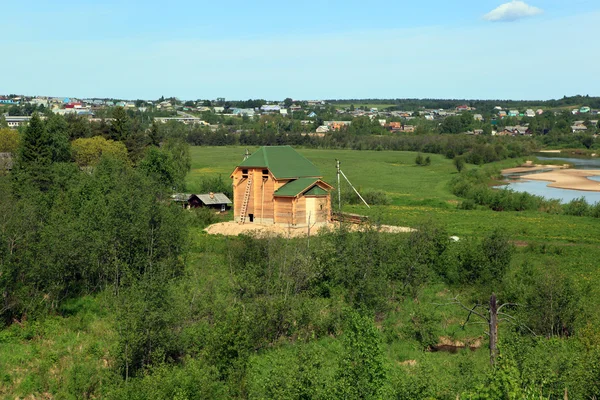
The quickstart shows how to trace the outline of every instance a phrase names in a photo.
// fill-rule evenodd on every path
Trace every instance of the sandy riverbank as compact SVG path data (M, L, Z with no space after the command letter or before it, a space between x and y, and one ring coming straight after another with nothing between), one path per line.
M589 179L587 178L591 176L600 176L600 170L586 170L563 169L547 172L524 175L522 177L523 179L544 181L550 181L549 187L565 189L588 191L600 192L600 182Z
M559 170L569 168L569 165L565 164L566 165L553 165L531 164L527 163L519 167L511 168L502 170L502 174L508 174L523 173L540 171L547 170Z
M220 223L214 224L206 228L205 231L210 234L219 234L229 236L236 236L242 234L250 234L260 236L269 236L273 235L287 237L304 237L308 235L308 228L290 228L281 226L269 225L262 225L250 223L240 225L234 221ZM382 225L378 229L383 232L394 233L403 233L412 232L413 228ZM320 229L332 230L337 224L332 223L319 228L315 227L311 228L311 235L317 234ZM366 225L349 224L349 230L356 231L366 228Z

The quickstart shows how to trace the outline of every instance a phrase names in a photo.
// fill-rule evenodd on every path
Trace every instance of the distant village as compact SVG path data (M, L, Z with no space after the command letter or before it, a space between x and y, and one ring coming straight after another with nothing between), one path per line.
M321 136L348 128L355 118L367 117L392 133L414 133L417 126L414 122L418 120L441 124L447 117L456 117L469 112L475 121L492 127L491 134L500 136L531 135L527 120L551 111L558 116L566 110L548 111L541 109L506 109L500 106L494 107L493 113L485 116L475 108L465 104L449 109L421 109L414 111L392 110L358 106L340 107L322 100L296 101L289 99L283 102L273 102L254 107L238 107L222 98L214 100L182 101L176 98L162 99L155 101L138 100L132 101L109 99L83 99L60 97L1 95L0 100L0 113L10 128L17 128L28 123L31 117L27 110L48 111L61 115L76 115L97 122L111 120L109 110L119 107L136 112L151 114L154 121L161 123L178 122L188 125L197 125L209 127L214 130L219 128L219 124L211 124L203 117L207 113L224 116L244 118L251 120L266 115L276 115L286 118L294 118L295 114L302 113L301 125L306 126L306 134ZM568 109L572 115L581 117L573 121L571 128L573 133L587 132L590 126L597 127L599 110L586 106ZM470 135L479 135L484 133L484 129L469 129L459 133ZM499 123L508 118L519 120L521 124L509 125ZM16 106L20 110L25 109L25 115L14 115L12 106ZM323 116L330 117L338 117L323 120Z

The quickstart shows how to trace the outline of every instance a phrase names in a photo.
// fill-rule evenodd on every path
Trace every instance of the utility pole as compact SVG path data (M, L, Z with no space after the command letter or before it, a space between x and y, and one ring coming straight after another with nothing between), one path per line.
M340 177L340 171L341 173L340 166L340 161L336 159L337 174L337 178L338 196L338 211L342 212L341 211L341 196Z

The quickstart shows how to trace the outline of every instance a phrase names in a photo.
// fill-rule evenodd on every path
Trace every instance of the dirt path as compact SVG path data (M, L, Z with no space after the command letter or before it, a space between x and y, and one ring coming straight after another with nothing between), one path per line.
M286 237L303 237L308 235L308 228L291 228L273 225L262 225L250 223L241 225L232 221L214 224L206 228L205 231L210 234L217 235L236 236L242 234L255 234L261 236L276 235ZM378 227L381 232L394 233L405 233L414 231L414 229L407 227L402 227L382 225ZM311 230L311 235L316 234L322 229L329 230L333 229L338 225L333 223L322 227L313 227ZM364 225L349 224L349 229L356 232L367 227Z

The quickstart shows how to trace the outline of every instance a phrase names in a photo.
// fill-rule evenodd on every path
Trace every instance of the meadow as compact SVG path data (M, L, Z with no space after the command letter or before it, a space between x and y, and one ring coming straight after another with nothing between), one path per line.
M597 270L597 261L600 257L600 228L597 219L535 212L495 212L482 207L470 211L457 208L461 200L450 192L448 185L457 172L450 159L432 153L430 166L415 166L416 152L297 149L320 168L326 181L336 186L335 160L339 159L344 172L359 190L382 190L390 197L390 204L383 206L344 205L342 210L370 216L372 222L415 227L435 224L444 227L449 235L458 235L464 242L476 241L496 229L506 232L516 249L505 279L497 289L501 291L510 283L515 287L531 267L540 271L558 271L570 279L579 292L587 294L580 311L592 322L600 321L599 304L600 275ZM156 398L196 398L179 392L168 392L167 388L182 383L195 365L189 357L174 366L157 367L126 384L114 370L120 324L114 314L111 294L108 290L94 296L87 296L66 302L56 314L34 321L19 321L0 332L0 397L75 398L144 398L144 393L153 393ZM413 296L392 300L388 311L376 314L375 325L381 336L385 364L396 386L406 387L407 398L456 398L459 391L476 388L484 383L489 369L489 357L483 325L463 325L467 312L455 306L439 306L460 294L467 304L479 296L478 289L434 280ZM240 239L206 235L203 225L191 223L184 278L170 286L175 311L184 324L178 328L186 346L207 346L230 331L211 332L210 320L219 318L220 313L238 304L239 278L233 273L231 249L242 244ZM333 332L312 339L293 336L273 341L249 353L243 385L245 392L237 397L272 398L282 394L292 376L289 367L303 357L316 357L319 370L317 382L331 382L342 345ZM221 175L224 181L243 158L246 147L191 147L192 165L187 178L188 192L197 192L201 179ZM341 294L335 291L330 300L320 299L313 304L299 295L302 312L294 324L312 312L312 307L323 307L317 314L327 320L338 310ZM473 351L466 349L455 353L427 351L427 346L442 339L449 341L479 341L482 345ZM515 165L524 160L509 160L482 167L497 169ZM548 342L548 355L559 354L565 342ZM512 331L508 323L500 324L500 338ZM207 367L200 380L208 385L212 371ZM304 249L304 239L294 239L288 245ZM227 342L226 352L238 351L234 342ZM199 350L192 355L200 358L205 350ZM561 382L557 377L555 387L560 388ZM351 190L344 183L341 190Z

